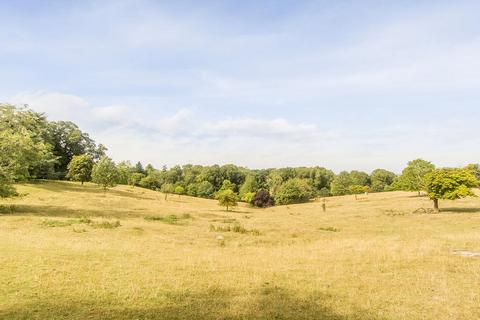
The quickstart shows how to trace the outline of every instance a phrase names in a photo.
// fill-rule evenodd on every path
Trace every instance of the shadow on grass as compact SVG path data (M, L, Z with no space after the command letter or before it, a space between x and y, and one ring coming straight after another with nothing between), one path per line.
M440 208L440 213L480 213L480 208L472 207L468 207L464 208L460 207L450 207L448 208Z
M52 299L43 301L32 301L28 304L20 304L8 307L0 311L0 318L13 320L22 319L118 319L122 320L131 319L188 319L223 320L258 319L282 319L309 320L313 319L334 320L360 319L371 320L381 319L366 311L359 310L347 315L339 315L326 306L326 301L333 301L333 297L320 293L316 293L303 297L299 297L292 291L278 287L266 285L253 293L253 299L245 306L235 302L231 293L222 289L215 288L200 292L168 293L157 302L149 300L137 301L143 307L135 307L135 302L110 301L94 300L87 301L83 300L78 301L71 297L65 297L65 303L58 299Z
M37 188L53 192L68 192L91 193L101 195L115 195L119 196L132 198L136 199L157 200L156 198L143 195L140 193L134 193L132 188L132 192L120 190L113 189L103 190L101 187L93 185L83 185L69 182L61 181L35 181L30 183Z
M117 208L116 210L103 210L81 209L73 209L68 207L60 206L38 205L12 204L7 205L0 205L0 217L3 215L11 215L18 216L27 215L51 217L68 217L72 218L89 217L119 218L132 217L137 217L144 216L141 214L136 214L131 211L122 211Z

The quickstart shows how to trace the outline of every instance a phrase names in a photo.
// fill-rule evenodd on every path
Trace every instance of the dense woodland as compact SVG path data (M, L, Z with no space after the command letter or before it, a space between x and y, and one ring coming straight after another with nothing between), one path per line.
M20 107L5 104L0 106L0 195L3 197L15 195L14 183L24 180L47 179L70 180L83 182L92 181L106 189L117 184L129 185L157 190L167 194L183 194L196 197L224 199L228 205L240 200L259 207L307 202L317 197L321 197L398 190L427 191L438 209L438 199L455 199L473 194L470 188L477 186L480 175L479 165L470 165L466 168L436 170L434 164L421 159L411 161L400 175L383 169L377 169L370 173L360 171L342 172L338 174L324 167L306 167L253 170L231 164L206 166L189 164L180 166L156 168L149 164L144 166L141 162L134 164L127 161L115 163L107 156L107 148L97 143L72 122L64 121L49 121L45 115L33 111L26 106ZM455 182L453 187L445 186L445 178ZM434 190L435 181L441 185Z

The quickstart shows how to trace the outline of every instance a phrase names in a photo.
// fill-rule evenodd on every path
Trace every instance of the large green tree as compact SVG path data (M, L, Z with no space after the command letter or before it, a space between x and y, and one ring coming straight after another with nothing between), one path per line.
M343 171L336 175L331 184L331 191L332 195L337 196L345 195L349 194L349 190L350 186L354 185L353 179L352 178L349 172L345 171Z
M90 180L94 163L90 155L84 154L78 156L74 156L68 165L68 169L67 178L68 178L74 181L80 181L82 185L86 182Z
M433 201L435 210L439 212L439 199L454 200L470 196L475 196L475 195L471 188L479 186L479 181L470 170L466 169L452 168L447 168L443 169L439 169L432 171L425 176L425 185L429 198Z
M110 187L114 187L118 183L119 175L117 168L114 162L109 158L104 156L93 166L92 173L92 181L97 184L103 187L105 191Z
M44 140L43 116L26 108L18 109L10 105L0 105L0 197L10 196L15 194L15 190L12 184L16 181L35 177L34 173L37 168L51 164L55 160L51 152L51 147Z
M76 124L68 121L57 121L48 123L48 141L53 147L53 151L58 160L54 167L58 178L64 178L67 173L67 167L74 156L78 155L87 154L92 157L92 159L97 160L105 155L106 148L102 145L97 146L93 139L91 139L87 133L82 132Z
M309 185L307 181L299 178L294 178L285 182L278 190L274 196L275 203L281 205L308 202L313 196L312 187Z
M370 177L367 172L353 170L353 171L350 172L350 176L354 185L365 186L369 186L370 184Z
M371 173L370 177L371 183L371 187L372 191L377 192L389 191L391 186L395 180L396 176L396 174L392 172L388 171L384 169L376 169Z
M431 162L420 159L415 159L417 160L410 161L407 166L402 172L402 173L397 179L394 184L395 189L403 190L408 191L417 191L419 195L421 191L426 191L426 182L425 178L431 171L435 170L435 166Z
M237 195L234 191L230 189L226 189L221 191L217 193L216 198L219 202L219 205L225 207L228 212L229 208L237 206L237 199L238 199Z

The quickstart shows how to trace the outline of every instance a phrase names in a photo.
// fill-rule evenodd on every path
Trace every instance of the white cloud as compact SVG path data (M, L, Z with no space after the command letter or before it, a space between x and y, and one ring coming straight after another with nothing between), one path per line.
M34 110L46 112L50 119L80 121L80 126L85 130L90 130L91 136L108 147L112 156L117 160L127 159L132 160L138 159L158 164L164 163L171 164L190 162L197 163L232 162L241 159L243 163L256 167L261 166L269 166L274 154L284 154L286 148L300 148L297 152L306 144L313 143L322 138L334 138L333 134L321 131L315 124L302 123L296 124L282 118L270 119L243 118L237 119L230 118L206 121L189 109L181 109L170 116L158 116L142 117L135 113L135 108L124 105L117 105L94 107L80 97L52 92L23 93L11 99L12 102L28 103ZM245 154L251 155L246 159Z
M80 97L73 95L56 92L37 91L35 92L27 92L18 94L10 98L8 102L13 104L20 105L27 104L37 111L46 113L53 120L62 120L69 119L73 121L80 121L84 119L89 109L88 103Z

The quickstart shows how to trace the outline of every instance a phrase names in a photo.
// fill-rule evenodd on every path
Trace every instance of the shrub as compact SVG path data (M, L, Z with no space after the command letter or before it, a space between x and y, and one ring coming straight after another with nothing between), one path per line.
M140 186L141 181L145 178L145 175L141 173L135 172L128 177L128 184L132 186Z
M247 194L246 192L242 198L242 201L247 202L245 203L253 204L254 199L256 194L253 192L248 192Z
M273 198L267 190L259 190L255 195L253 201L253 205L257 207L264 208L268 207L273 206L275 202Z
M187 195L195 197L197 196L197 184L189 184L186 191Z
M174 192L174 193L178 195L182 195L185 194L185 188L184 188L181 186L176 186Z

